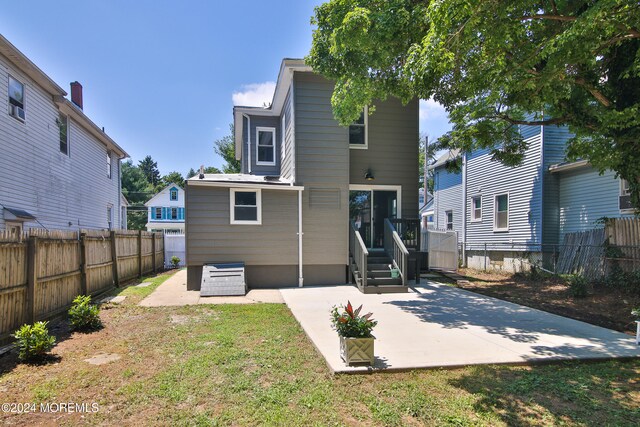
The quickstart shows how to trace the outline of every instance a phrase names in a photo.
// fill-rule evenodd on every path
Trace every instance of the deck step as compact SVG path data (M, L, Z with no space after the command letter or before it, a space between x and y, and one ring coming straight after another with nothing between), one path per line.
M368 257L368 263L371 264L384 264L384 263L388 264L392 262L390 257Z
M368 263L367 268L369 271L376 270L389 270L389 265L392 263Z
M367 275L368 278L382 278L391 277L391 271L387 268L388 269L380 270L368 270Z
M375 278L367 278L367 286L374 285L402 285L402 279L400 278L382 277L379 277Z
M408 287L400 285L368 285L363 289L359 289L365 294L374 294L395 293L408 293Z

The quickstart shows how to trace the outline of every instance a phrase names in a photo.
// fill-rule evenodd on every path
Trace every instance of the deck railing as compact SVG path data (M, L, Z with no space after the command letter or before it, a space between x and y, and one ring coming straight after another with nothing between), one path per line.
M392 260L393 266L399 270L402 281L402 285L405 286L406 284L408 269L408 262L409 252L393 225L389 219L385 219L384 236L384 244L385 250Z
M420 219L407 219L393 218L389 220L403 242L406 248L418 251L421 249L421 224Z
M362 289L367 286L368 257L369 253L365 244L360 234L353 221L351 220L349 230L349 249L357 268L357 271L360 276ZM356 285L357 284L358 277L356 275Z

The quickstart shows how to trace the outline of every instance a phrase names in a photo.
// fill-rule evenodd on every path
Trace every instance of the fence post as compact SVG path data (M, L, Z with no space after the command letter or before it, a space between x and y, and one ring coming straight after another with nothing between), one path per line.
M29 236L27 256L27 311L26 315L27 319L27 323L35 323L35 313L36 309L35 298L36 293L35 289L37 285L37 276L38 272L37 265L37 250L38 238L35 236Z
M119 287L118 265L117 250L116 231L110 231L111 244L111 248L112 268L112 274L113 282L116 287Z
M142 230L139 230L138 233L138 277L142 279Z
M487 269L487 244L485 241L484 246L484 271L488 270Z
M157 270L156 263L156 235L155 231L152 235L152 270L154 274L155 274Z
M80 233L80 252L81 262L80 266L81 274L81 295L87 295L87 263L86 240L86 233Z

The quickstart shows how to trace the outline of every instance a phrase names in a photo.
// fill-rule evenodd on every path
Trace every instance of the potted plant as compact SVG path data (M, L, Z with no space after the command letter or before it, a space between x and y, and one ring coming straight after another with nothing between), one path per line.
M371 319L372 313L361 315L362 305L354 310L349 300L346 306L334 307L331 312L331 320L333 328L337 331L340 338L340 351L342 359L349 365L358 364L364 364L373 365L374 361L374 342L375 338L372 334L372 329L377 325L377 321Z
M637 326L636 339L636 344L640 346L640 307L635 307L631 312L631 313L636 319L635 321Z

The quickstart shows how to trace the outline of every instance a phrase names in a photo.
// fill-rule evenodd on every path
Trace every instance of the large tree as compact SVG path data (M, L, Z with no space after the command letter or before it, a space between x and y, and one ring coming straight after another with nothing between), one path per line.
M138 166L150 184L155 187L160 181L160 173L158 169L157 162L153 161L152 157L148 154L144 159L140 161Z
M207 174L218 174L222 173L218 168L211 166L207 167L204 167L204 173ZM198 171L197 171L192 168L191 167L187 174L187 179L188 179L199 174L199 168Z
M640 44L640 2L628 0L502 0L442 0L438 1L392 0L332 0L315 8L313 43L308 62L315 70L336 81L332 101L335 117L344 125L355 120L363 107L392 95L407 101L413 97L437 100L448 110L453 130L439 139L442 146L470 151L477 148L490 148L494 158L508 165L518 165L527 146L518 133L518 125L568 125L575 136L567 144L568 159L586 159L600 171L612 169L629 182L634 206L640 206Z
M150 199L153 193L153 188L148 182L142 170L137 166L133 165L132 161L129 160L122 163L122 192L129 202L130 206L127 210L127 228L134 230L144 230L147 218L147 209L143 204Z
M234 128L233 124L229 124L230 129L229 134L219 139L214 142L214 151L224 159L225 163L223 170L224 173L239 173L241 169L241 165L239 160L236 160L235 153Z
M180 186L180 187L184 188L184 182L185 178L182 175L182 174L176 171L173 171L168 174L163 176L161 179L161 187L164 187L172 183L174 183Z

